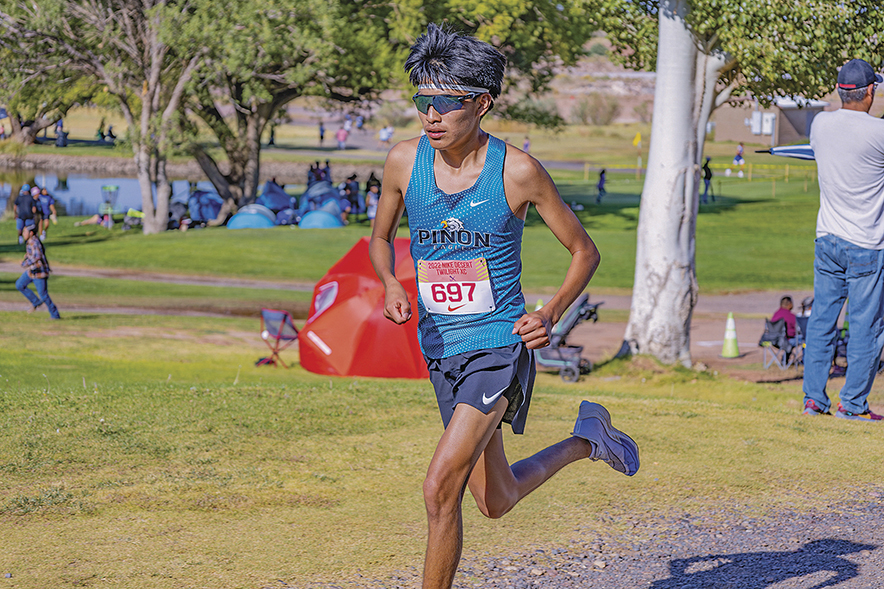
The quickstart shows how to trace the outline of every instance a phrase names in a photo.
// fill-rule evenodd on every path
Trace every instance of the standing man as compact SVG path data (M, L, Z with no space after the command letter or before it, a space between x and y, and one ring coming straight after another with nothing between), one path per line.
M19 245L23 244L26 239L23 234L24 227L34 227L36 223L35 218L37 210L35 201L31 193L30 185L26 184L22 186L18 196L14 202L14 212L16 219L16 225Z
M342 125L335 134L335 136L339 150L346 150L346 143L349 133L349 131Z
M27 312L31 313L36 310L40 305L45 303L52 319L61 319L58 310L48 294L48 280L50 269L42 242L38 239L33 226L24 226L23 233L26 244L26 255L20 266L26 269L16 282L16 288L27 298L31 305ZM36 296L28 286L33 282L38 294Z
M41 241L45 241L47 232L50 222L57 223L57 213L54 196L50 194L47 188L43 187L40 191L37 200L42 211L41 220L41 232L40 237Z
M633 475L639 469L638 447L627 435L613 428L604 406L583 401L572 436L510 466L504 451L501 422L511 423L514 433L523 433L535 374L532 349L548 346L551 328L585 287L600 262L598 250L570 209L564 204L548 174L534 158L481 130L480 122L500 93L506 58L489 44L431 24L412 48L404 66L418 91L413 97L425 135L394 145L385 163L382 191L370 246L370 258L386 290L385 316L399 325L411 319L413 313L404 288L395 276L393 241L403 212L407 209L418 284L418 334L445 428L432 458L423 487L429 526L423 588L448 589L452 584L462 550L462 499L467 485L483 515L497 519L569 463L582 459L602 460L624 474ZM520 284L522 231L527 210L531 203L573 258L558 293L540 310L527 314Z
M708 196L710 191L713 174L709 164L711 157L707 156L705 160L704 164L702 168L703 176L705 187L704 192L701 199L702 204L708 204ZM713 202L714 200L714 192L713 194Z
M816 229L814 275L814 304L807 328L803 389L805 394L804 415L828 414L831 403L825 390L835 350L836 324L845 300L850 317L850 336L847 346L848 369L835 416L852 420L879 421L883 418L871 411L867 399L875 377L884 342L884 225L880 220L884 212L884 121L869 115L877 86L883 80L866 61L854 59L842 66L837 79L837 89L843 105L838 111L820 113L813 121L810 140L817 162L820 184L820 207Z

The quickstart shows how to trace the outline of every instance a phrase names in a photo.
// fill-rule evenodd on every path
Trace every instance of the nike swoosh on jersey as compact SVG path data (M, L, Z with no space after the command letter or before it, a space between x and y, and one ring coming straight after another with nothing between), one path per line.
M490 398L483 394L482 400L485 405L488 405L496 401L504 391L506 389L502 389L499 391L491 397Z
M487 199L477 202L472 201L470 202L470 206L473 207L477 206L489 201L491 199Z
M448 311L451 312L456 311L466 305L464 304L461 305L453 307L450 304L448 307Z

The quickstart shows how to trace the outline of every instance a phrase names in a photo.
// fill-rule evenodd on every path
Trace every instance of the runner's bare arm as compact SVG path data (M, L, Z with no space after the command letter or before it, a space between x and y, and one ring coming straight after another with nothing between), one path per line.
M519 334L530 350L548 346L552 327L557 322L568 307L585 288L600 263L600 255L594 243L570 208L563 202L551 178L538 161L520 150L507 148L504 175L504 185L510 208L523 218L529 205L533 203L538 212L552 232L572 257L562 285L550 301L539 310L522 316L514 325L513 334Z
M385 163L380 197L369 247L369 256L375 270L385 289L385 302L384 313L387 318L398 324L406 323L412 316L411 307L405 289L395 276L395 259L394 240L404 209L404 196L414 159L416 148L408 141L397 144L390 150Z

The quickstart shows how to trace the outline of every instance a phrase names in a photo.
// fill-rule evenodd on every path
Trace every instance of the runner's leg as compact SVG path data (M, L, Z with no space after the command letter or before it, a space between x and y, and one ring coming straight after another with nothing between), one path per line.
M510 466L504 452L502 430L494 430L492 437L469 477L469 488L481 512L489 518L500 518L514 507L519 501L550 478L563 467L577 460L589 457L592 448L588 441L575 437L570 437Z
M470 473L492 437L508 406L508 399L501 397L487 415L467 404L458 404L431 461L423 488L428 518L428 542L425 562L423 584L423 589L447 589L451 587L461 554L463 538L462 521L462 498Z

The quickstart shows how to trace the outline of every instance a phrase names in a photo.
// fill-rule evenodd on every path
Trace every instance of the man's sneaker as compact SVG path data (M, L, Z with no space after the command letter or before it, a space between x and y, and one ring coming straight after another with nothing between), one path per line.
M630 476L636 474L640 467L638 447L635 442L627 435L612 426L609 412L601 405L587 401L583 401L580 406L577 420L572 435L590 441L592 448L590 459L604 461L616 470Z
M830 415L830 413L822 410L812 399L808 399L805 403L803 412L801 413L804 415L809 415L813 416L822 415Z
M836 417L844 419L868 421L879 421L884 420L884 416L876 414L869 410L859 414L846 411L839 402L838 408L835 414Z

